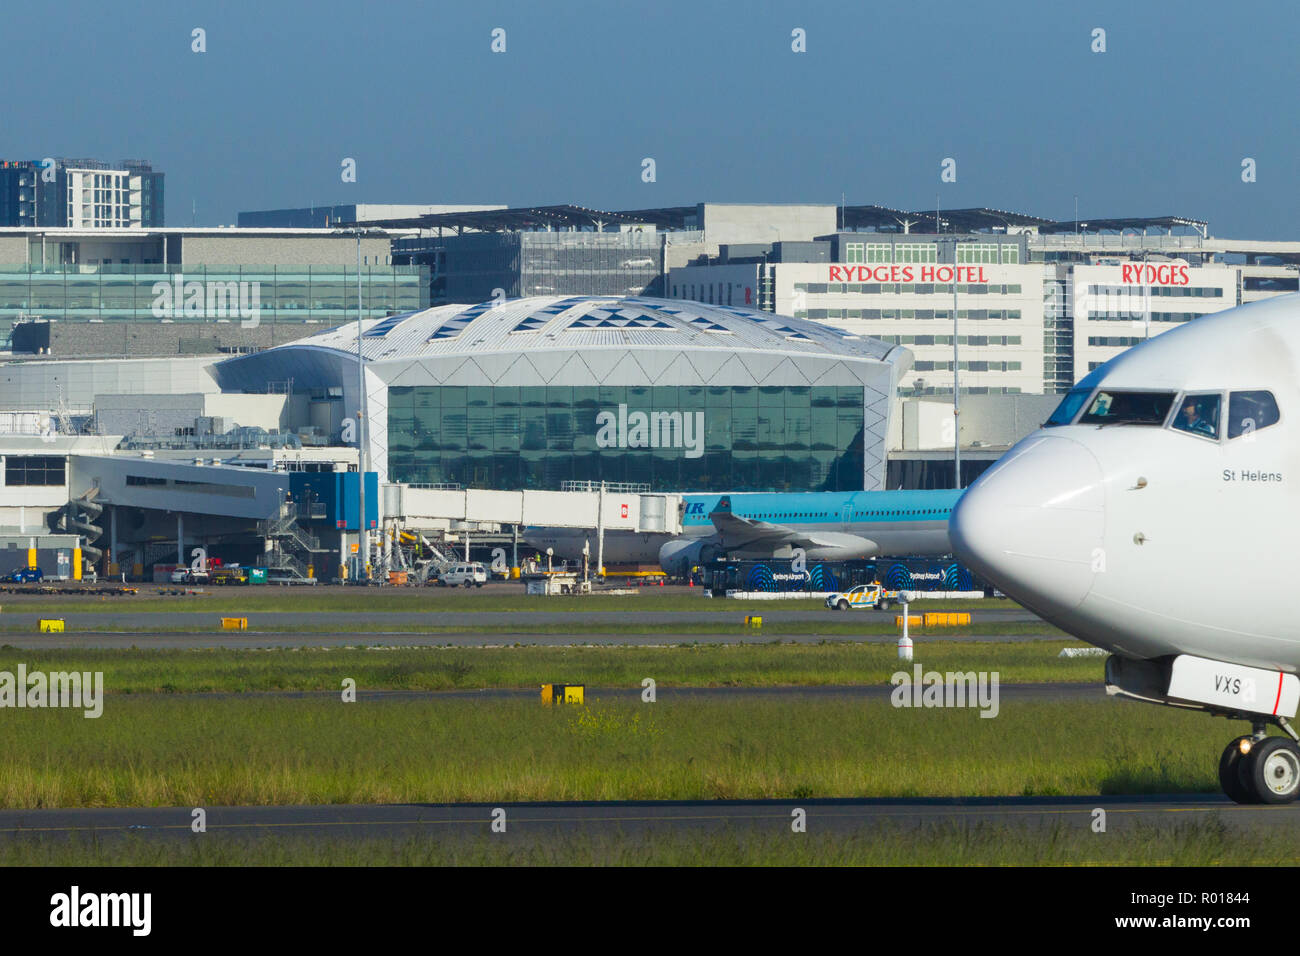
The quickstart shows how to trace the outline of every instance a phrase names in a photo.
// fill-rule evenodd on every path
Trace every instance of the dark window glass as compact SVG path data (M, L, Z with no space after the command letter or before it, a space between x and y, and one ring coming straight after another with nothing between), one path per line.
M1079 420L1079 424L1134 424L1158 426L1163 424L1174 399L1174 392L1133 392L1103 390L1099 391Z
M415 387L391 388L388 419L391 476L396 481L454 483L476 488L557 488L565 480L644 482L657 491L703 491L858 490L863 483L863 388L855 387L604 386L600 387Z
M1171 424L1171 428L1217 440L1219 432L1219 424L1221 397L1218 393L1207 395L1185 395Z
M65 484L65 459L61 457L45 456L7 456L5 470L6 484L10 486L49 486Z
M1235 391L1230 394L1228 427L1227 438L1232 439L1265 428L1277 423L1280 418L1279 410L1272 393L1268 391Z

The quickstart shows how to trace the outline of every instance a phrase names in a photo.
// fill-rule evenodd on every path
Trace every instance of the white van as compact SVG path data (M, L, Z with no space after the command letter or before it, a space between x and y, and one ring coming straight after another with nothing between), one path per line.
M482 587L486 582L488 577L486 567L481 563L471 563L454 565L439 575L439 585L446 586Z

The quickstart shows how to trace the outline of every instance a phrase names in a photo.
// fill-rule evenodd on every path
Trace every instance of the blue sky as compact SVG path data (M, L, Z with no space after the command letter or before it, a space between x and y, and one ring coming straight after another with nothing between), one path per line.
M1289 4L978 2L561 2L362 2L358 0L144 0L112 5L73 0L58 4L12 4L3 11L6 55L0 69L9 90L0 156L24 159L55 155L150 159L167 173L167 225L234 223L239 210L350 202L499 202L513 205L569 202L601 208L753 201L877 203L904 208L987 206L1071 219L1077 194L1081 217L1177 214L1209 220L1216 235L1295 239L1300 202L1300 134L1292 103L1300 84L1300 10ZM957 183L939 182L944 157L957 160ZM340 162L357 159L357 183L340 182ZM206 29L207 53L190 52L194 27ZM506 30L506 53L490 52L491 30ZM1091 53L1091 31L1105 28L1107 52ZM1258 182L1242 183L1241 161L1256 160ZM790 51L794 28L806 30L807 53ZM645 156L656 160L657 182L640 180Z

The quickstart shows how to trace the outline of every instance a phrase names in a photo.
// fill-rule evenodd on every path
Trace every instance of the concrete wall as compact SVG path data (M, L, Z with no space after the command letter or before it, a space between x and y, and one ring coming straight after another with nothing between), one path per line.
M0 236L0 263L11 264L19 264L28 262L28 254L27 250L28 242L26 236Z
M101 430L128 436L141 435L175 435L177 429L193 428L197 417L203 415L203 395L199 393L180 394L112 394L96 396L95 403L96 420Z
M166 394L220 391L208 369L212 360L200 358L168 359L157 359L82 361L22 360L0 363L0 409L49 411L56 410L61 402L71 410L91 410L98 395L144 392Z
M284 236L260 237L245 234L229 236L185 236L182 241L182 265L342 265L356 267L356 239L351 236L306 237ZM387 237L361 238L363 264L391 265L390 241Z
M1059 395L1007 394L1003 395L961 395L960 415L962 447L1007 447L1036 430L1048 417L1063 397ZM911 399L900 402L890 424L888 447L890 451L944 450L952 448L952 404L947 402Z
M324 328L325 324L289 320L278 322L266 319L253 328L247 328L237 321L200 321L178 322L140 321L24 323L16 327L14 338L15 351L33 353L43 347L49 354L65 357L93 357L113 355L132 357L155 355L216 355L223 349L266 348L312 335Z
M669 287L667 297L686 299L710 303L758 308L758 281L760 265L754 264L738 264L674 269L669 273Z
M503 204L337 204L331 205L270 210L245 211L238 214L238 226L243 227L295 228L325 228L353 221L361 222L413 218L424 215L458 212L505 209Z
M110 394L95 396L96 420L101 431L130 436L135 435L174 436L177 429L193 429L197 418L207 416L225 418L227 427L221 433L237 426L258 427L275 432L286 426L287 395L281 394L258 394L183 393L179 394Z
M699 214L708 244L783 241L809 241L820 235L835 233L838 223L837 207L832 204L732 204L703 203L699 207Z
M272 432L288 428L288 402L286 394L218 394L205 394L202 415L223 417L233 424L249 427L260 427Z

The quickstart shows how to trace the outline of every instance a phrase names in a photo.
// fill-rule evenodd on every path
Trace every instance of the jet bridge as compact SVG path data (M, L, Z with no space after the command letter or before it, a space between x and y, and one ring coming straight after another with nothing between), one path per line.
M675 534L681 534L682 496L675 494L653 494L604 491L540 491L449 490L391 483L383 488L385 517L401 519L407 528L444 531L493 525L563 527Z

